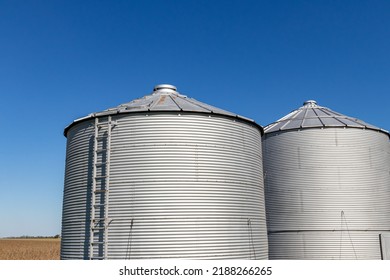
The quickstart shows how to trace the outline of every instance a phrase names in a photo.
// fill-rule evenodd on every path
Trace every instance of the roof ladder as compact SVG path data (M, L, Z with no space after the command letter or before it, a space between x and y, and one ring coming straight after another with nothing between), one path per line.
M89 259L97 259L102 260L107 259L108 245L108 227L110 223L108 215L109 203L110 172L111 138L112 130L116 124L116 122L111 120L111 116L108 116L106 121L99 122L99 118L95 117L94 132L93 167L92 176L91 211L90 227L89 250Z

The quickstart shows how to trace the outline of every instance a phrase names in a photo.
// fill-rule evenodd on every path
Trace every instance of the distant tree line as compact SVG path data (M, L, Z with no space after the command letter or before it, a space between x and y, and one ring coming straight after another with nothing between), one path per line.
M61 235L57 234L53 236L34 236L24 235L16 237L8 237L6 238L13 239L37 239L54 238L60 238L60 236Z

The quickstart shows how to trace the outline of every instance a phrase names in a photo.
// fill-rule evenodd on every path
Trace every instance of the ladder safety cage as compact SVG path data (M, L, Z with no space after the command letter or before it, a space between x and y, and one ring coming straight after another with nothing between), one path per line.
M94 131L93 165L92 172L92 177L91 210L89 249L89 259L93 260L94 259L103 260L107 259L108 245L108 229L110 222L108 215L109 199L110 175L111 138L112 130L116 125L116 121L112 121L111 116L107 116L105 121L100 122L98 117L95 118Z

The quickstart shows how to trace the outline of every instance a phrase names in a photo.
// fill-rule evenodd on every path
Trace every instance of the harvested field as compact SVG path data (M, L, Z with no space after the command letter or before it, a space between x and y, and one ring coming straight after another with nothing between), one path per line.
M33 238L34 239L0 239L0 260L60 260L60 239L48 238L37 239Z

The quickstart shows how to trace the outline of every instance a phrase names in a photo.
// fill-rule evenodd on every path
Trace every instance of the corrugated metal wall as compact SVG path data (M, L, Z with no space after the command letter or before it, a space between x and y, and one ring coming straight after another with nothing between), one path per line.
M267 259L268 249L265 216L262 174L262 154L259 128L251 123L223 116L185 113L180 114L168 113L131 114L112 116L118 123L113 130L112 135L109 205L108 215L111 220L108 237L108 259L175 258L206 259ZM93 120L73 126L68 132L67 159L66 167L64 199L62 258L88 258L90 198L93 136Z
M269 236L269 259L380 259L379 233L390 232L390 182L389 139L387 134L372 130L333 128L318 129L320 128L271 133L264 135L263 148L267 217Z
M68 132L67 141L65 175L62 222L61 245L61 259L83 259L87 256L89 248L89 242L86 235L89 239L91 202L90 201L91 197L92 173L93 143L94 127L92 122L86 122L75 125L72 130Z
M302 231L273 233L269 235L269 244L272 254L271 259L298 259L303 260L307 259L316 260L344 260L348 259L352 260L359 259L364 260L377 259L381 259L379 235L384 231L358 231L354 230L349 232L336 230L334 231L326 230L328 231Z

